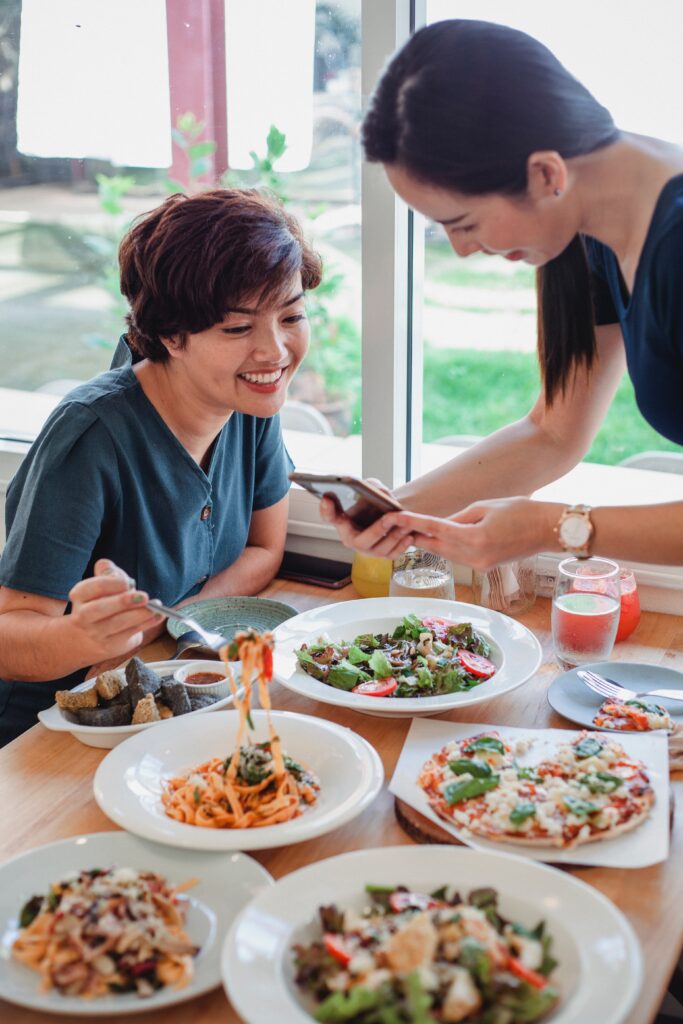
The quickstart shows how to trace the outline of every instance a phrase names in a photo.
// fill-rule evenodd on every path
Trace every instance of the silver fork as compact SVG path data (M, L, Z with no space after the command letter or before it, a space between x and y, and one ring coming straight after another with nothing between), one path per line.
M654 697L666 698L674 700L683 701L683 690L663 689L640 691L635 691L611 680L603 677L590 670L577 670L577 675L588 687L604 697L626 700L649 696Z
M205 629L191 617L176 610L165 606L158 599L150 599L147 605L157 612L162 614L169 618L175 619L186 625L189 629L195 631L203 641L205 645L215 651L218 651L229 642L219 633Z

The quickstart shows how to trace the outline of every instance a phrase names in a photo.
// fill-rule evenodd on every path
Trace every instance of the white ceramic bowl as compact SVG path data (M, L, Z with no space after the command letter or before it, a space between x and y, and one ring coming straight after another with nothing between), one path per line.
M207 694L221 698L229 696L231 692L226 674L219 662L214 663L215 667L209 668L206 661L184 662L173 674L175 680L184 684L191 694ZM196 674L221 676L215 682L195 683L189 682L189 677Z

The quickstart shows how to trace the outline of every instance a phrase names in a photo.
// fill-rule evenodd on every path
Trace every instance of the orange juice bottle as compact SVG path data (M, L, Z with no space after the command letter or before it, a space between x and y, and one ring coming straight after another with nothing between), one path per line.
M381 597L388 596L393 564L391 559L374 557L356 551L353 560L351 574L352 582L360 597Z

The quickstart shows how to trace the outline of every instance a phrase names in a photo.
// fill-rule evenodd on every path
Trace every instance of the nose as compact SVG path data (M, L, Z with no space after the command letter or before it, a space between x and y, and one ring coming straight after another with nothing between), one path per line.
M268 364L280 363L285 361L288 351L286 343L286 332L277 324L266 329L260 334L253 353L255 360Z
M459 237L452 235L448 238L452 248L459 257L464 258L477 252L482 251L482 246L474 239L467 236Z

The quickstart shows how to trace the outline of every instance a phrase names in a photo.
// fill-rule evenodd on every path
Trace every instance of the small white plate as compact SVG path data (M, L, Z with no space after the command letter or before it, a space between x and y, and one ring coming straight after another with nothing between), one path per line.
M295 982L291 948L295 942L308 942L319 933L318 906L333 902L341 909L352 907L359 910L369 902L363 888L366 884L403 885L430 893L443 884L454 885L464 896L475 888L493 886L499 893L501 914L532 928L542 918L553 941L552 953L560 963L551 977L561 994L561 1001L547 1022L554 1024L619 1024L635 1002L642 983L642 965L639 944L627 920L609 900L592 887L563 872L508 854L434 846L405 846L357 851L315 863L284 877L254 899L236 919L224 943L221 967L225 991L240 1016L249 1022L276 1021L280 1024L312 1024Z
M254 860L242 854L205 854L200 859L185 852L165 849L122 832L105 832L74 837L33 849L0 866L0 998L42 1012L89 1018L105 1015L126 1015L161 1009L194 998L220 985L220 955L223 936L236 915L248 901L264 887L274 884L270 874ZM18 930L17 918L22 906L34 895L45 893L51 883L58 881L71 871L111 866L128 867L156 871L175 885L194 878L199 881L188 892L189 907L185 926L190 938L202 948L194 962L194 976L189 985L181 989L166 987L144 1000L132 992L89 1000L61 995L57 990L40 992L40 974L11 958L11 947Z
M578 668L574 668L558 676L550 686L547 694L550 705L560 714L572 721L594 729L593 720L605 698L588 687L577 675ZM605 661L578 666L611 679L633 690L652 689L678 689L683 694L683 673L663 666L614 661ZM657 697L643 697L648 701L659 704L669 711L674 726L683 724L683 702ZM626 732L640 732L637 730L603 730L617 736Z
M423 598L389 597L335 603L310 610L287 620L275 630L274 675L288 689L317 701L383 717L408 717L432 715L486 701L515 689L535 674L542 661L541 645L532 632L514 619L492 610L462 602ZM467 691L422 698L371 697L348 692L323 683L304 672L299 666L295 652L304 643L313 644L324 634L333 641L352 641L358 634L392 632L405 616L412 613L422 617L444 617L457 622L469 621L492 644L491 660L497 665L497 672L492 678Z
M38 718L45 727L53 731L62 731L69 732L78 740L86 745L102 748L112 748L125 739L138 733L160 725L165 725L178 720L173 718L133 725L100 727L82 725L71 715L55 704L48 709L38 713ZM162 677L172 675L179 666L177 659L146 663L148 667ZM197 715L227 707L232 703L232 695L220 699L213 704L178 717L184 720ZM222 664L214 660L193 661L194 671L219 671ZM93 677L73 688L74 693L90 688L95 682ZM240 666L236 665L233 670L237 680ZM125 669L117 670L123 680L125 677Z
M272 712L272 721L286 753L318 777L321 787L315 803L292 821L251 829L210 829L182 823L166 816L161 798L164 781L217 756L224 758L233 752L239 717L238 711L229 711L190 721L180 719L146 736L137 736L111 751L99 765L94 779L94 795L99 806L108 817L126 830L164 844L199 850L265 849L307 840L337 828L361 813L376 798L384 779L382 763L374 747L351 730L328 721L286 712ZM255 743L268 739L266 712L256 709L251 713L255 729L250 735Z

